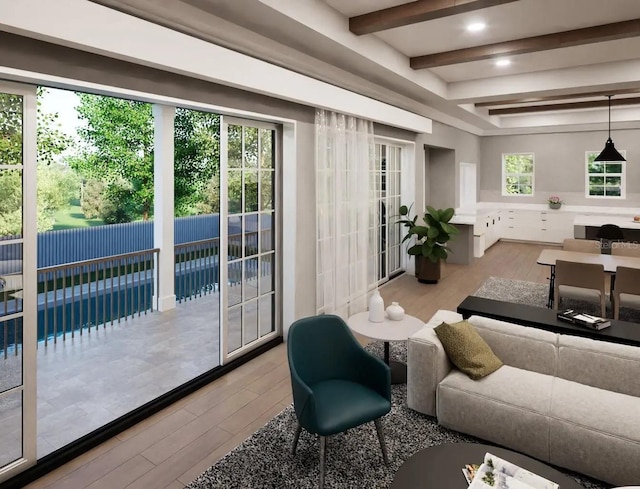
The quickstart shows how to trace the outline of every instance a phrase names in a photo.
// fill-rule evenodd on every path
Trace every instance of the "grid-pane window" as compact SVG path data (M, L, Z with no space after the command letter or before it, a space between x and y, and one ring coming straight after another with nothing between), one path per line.
M624 198L625 194L625 162L610 162L594 161L600 152L587 151L586 156L586 197L616 198ZM621 154L626 157L625 151L620 151Z
M503 176L502 195L519 195L532 196L534 192L534 153L509 153L502 155L502 172Z

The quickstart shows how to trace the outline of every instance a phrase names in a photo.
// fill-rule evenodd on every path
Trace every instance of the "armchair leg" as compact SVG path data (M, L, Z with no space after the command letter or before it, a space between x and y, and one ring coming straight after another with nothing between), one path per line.
M379 440L385 465L389 464L386 446L384 440L384 436L381 418L376 418L374 422Z
M298 421L295 433L294 438L292 449L292 456L295 456L297 446L299 439L301 433L302 427Z
M325 469L326 447L326 436L320 436L320 454L319 469L320 473L319 484L319 489L324 489Z

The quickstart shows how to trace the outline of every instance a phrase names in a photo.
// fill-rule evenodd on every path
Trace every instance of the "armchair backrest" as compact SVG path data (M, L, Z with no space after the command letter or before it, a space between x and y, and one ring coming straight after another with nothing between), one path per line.
M331 315L321 315L313 317L303 318L293 323L288 332L288 343L287 347L290 370L297 375L305 384L309 385L323 380L348 378L350 369L354 368L352 360L355 360L353 353L355 349L362 348L346 324L339 316Z

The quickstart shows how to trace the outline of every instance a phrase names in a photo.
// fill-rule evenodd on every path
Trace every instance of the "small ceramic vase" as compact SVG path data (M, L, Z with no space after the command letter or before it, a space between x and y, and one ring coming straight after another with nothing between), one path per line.
M396 302L392 302L392 304L387 307L386 311L389 318L390 319L395 321L399 321L403 319L405 312L403 308Z
M369 302L369 322L383 322L385 318L385 314L384 301L380 294L378 290L375 290L372 295Z

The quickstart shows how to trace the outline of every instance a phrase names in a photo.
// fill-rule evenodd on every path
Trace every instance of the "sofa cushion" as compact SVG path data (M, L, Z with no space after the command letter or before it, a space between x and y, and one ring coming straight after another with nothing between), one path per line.
M559 350L558 377L583 384L633 396L640 397L640 348L631 346L567 335L559 335Z
M495 354L507 365L548 375L556 375L558 334L534 328L518 325L511 323L479 316L470 316L469 321L489 345Z
M456 323L450 324L444 322L434 329L452 363L474 380L480 379L494 372L503 365L499 358L495 355L489 346L467 321L461 321Z
M486 397L498 403L511 405L525 410L547 415L549 411L551 389L554 377L512 367L506 365L491 375L477 381L473 381L457 370L453 370L439 385L439 391L444 388L460 390L476 396Z
M640 403L640 398L561 379L556 377L553 387L550 411L550 456L553 463L579 471L614 484L622 484L637 483L640 479Z
M519 450L544 460L548 460L548 418L551 390L554 377L505 365L490 375L477 381L470 380L466 375L454 369L438 386L436 411L438 422L444 426Z

